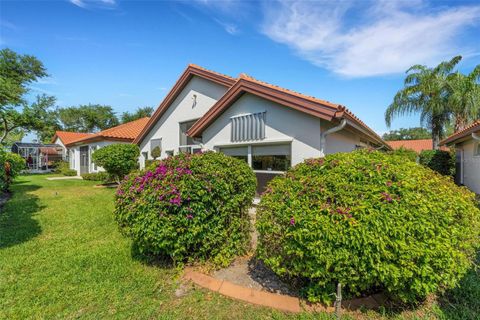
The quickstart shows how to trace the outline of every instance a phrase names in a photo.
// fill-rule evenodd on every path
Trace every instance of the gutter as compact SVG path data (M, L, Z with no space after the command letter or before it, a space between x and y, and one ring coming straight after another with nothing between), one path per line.
M337 132L341 130L346 126L347 122L347 120L346 119L342 119L339 125L331 128L322 133L321 132L320 143L320 150L322 154L322 156L325 156L326 138L327 135Z

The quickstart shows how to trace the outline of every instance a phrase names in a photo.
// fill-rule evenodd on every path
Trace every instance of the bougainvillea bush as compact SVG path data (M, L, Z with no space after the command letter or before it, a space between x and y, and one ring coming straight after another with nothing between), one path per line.
M404 157L363 150L350 153L339 153L320 159L307 160L288 171L285 177L272 180L262 198L257 213L257 229L259 233L258 256L276 273L287 278L293 278L303 285L304 294L312 301L329 301L337 283L341 283L348 296L357 296L382 291L403 302L415 302L434 292L454 286L471 265L479 244L480 212L474 201L474 194L463 187L456 186L450 179L411 161L405 161Z
M134 240L138 247L145 252L170 256L175 263L192 262L210 262L216 266L227 266L236 255L244 253L248 249L250 229L248 210L252 203L255 192L256 182L254 173L245 162L220 153L209 152L200 154L182 154L168 158L140 173L131 174L124 179L117 190L116 199L115 217L123 233Z

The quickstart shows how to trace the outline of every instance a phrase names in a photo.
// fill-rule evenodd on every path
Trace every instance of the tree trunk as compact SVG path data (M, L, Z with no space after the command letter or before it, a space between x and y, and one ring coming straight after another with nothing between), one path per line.
M437 150L439 149L440 135L438 133L434 133L432 130L432 146L433 150Z

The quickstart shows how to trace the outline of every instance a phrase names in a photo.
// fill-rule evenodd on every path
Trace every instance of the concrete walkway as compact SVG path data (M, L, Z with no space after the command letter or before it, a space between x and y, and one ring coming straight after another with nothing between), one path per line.
M80 176L64 176L60 177L50 177L45 179L50 180L62 180L75 179L80 179L80 180L84 179Z

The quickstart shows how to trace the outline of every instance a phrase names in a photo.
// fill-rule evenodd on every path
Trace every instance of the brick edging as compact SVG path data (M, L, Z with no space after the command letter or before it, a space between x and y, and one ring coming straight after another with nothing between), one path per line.
M297 313L301 312L300 299L294 297L261 291L237 285L224 280L219 280L212 277L188 268L185 271L184 278L192 281L196 284L202 287L229 297L247 302L288 312Z
M303 311L312 312L334 312L334 308L330 306L326 306L322 304L309 304L296 297L286 295L267 292L237 285L225 280L220 280L187 267L184 274L185 279L189 280L202 287L229 297L258 305L272 308L283 311L294 313L299 313ZM379 293L365 297L342 301L342 307L348 310L356 310L362 307L369 309L375 309L382 305L385 301L385 297Z

